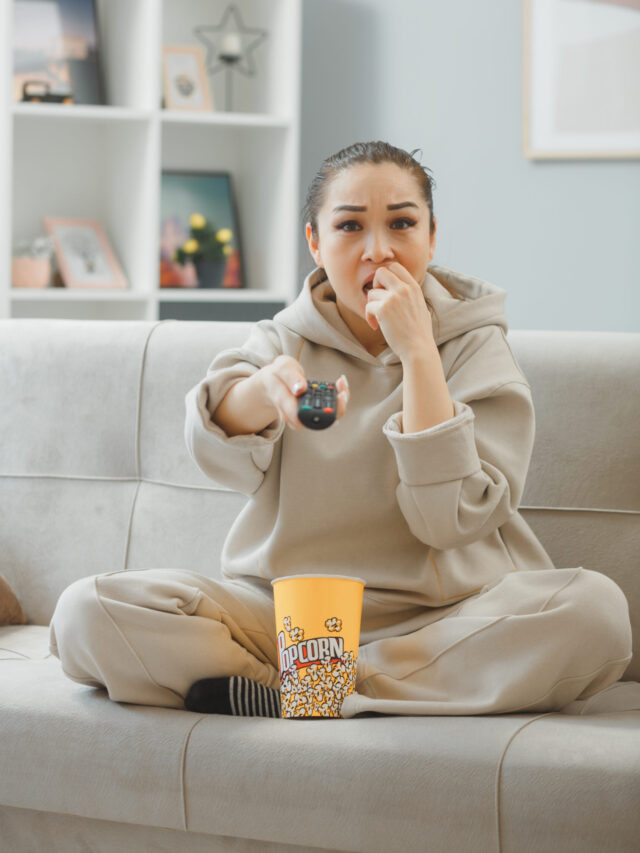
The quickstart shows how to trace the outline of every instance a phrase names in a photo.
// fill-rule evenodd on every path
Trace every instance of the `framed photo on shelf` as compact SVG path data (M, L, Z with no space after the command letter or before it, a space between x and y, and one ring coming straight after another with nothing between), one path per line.
M13 102L32 101L70 104L102 105L106 104L103 72L98 48L99 42L96 0L13 0L14 29L13 44Z
M96 219L45 217L42 221L47 232L53 239L55 254L62 279L67 288L105 289L124 289L128 287L126 278L100 224Z
M213 100L205 67L205 60L203 48L199 46L183 45L163 45L163 71L164 109L180 109L200 111L210 111L214 109Z
M240 288L245 286L243 257L239 222L235 201L231 173L222 171L163 170L161 178L160 257L159 284L161 288L174 287L201 288Z
M523 124L524 156L530 159L556 158L640 158L640 0L592 0L588 2L570 2L566 0L524 0L523 53Z

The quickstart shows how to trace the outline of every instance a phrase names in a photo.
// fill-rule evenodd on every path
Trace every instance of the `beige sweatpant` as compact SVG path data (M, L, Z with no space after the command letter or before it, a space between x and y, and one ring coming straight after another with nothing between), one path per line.
M619 680L632 658L631 629L628 601L617 583L602 573L580 567L508 573L440 616L435 608L408 608L394 612L365 588L355 693L346 698L341 709L343 718L366 712L414 715L463 715L558 710L576 699L585 699ZM82 684L105 688L113 701L184 709L184 698L193 681L207 677L241 675L278 689L279 677L272 588L245 580L214 580L184 569L153 569L114 572L81 578L60 594L50 625L50 651L59 658L65 675Z

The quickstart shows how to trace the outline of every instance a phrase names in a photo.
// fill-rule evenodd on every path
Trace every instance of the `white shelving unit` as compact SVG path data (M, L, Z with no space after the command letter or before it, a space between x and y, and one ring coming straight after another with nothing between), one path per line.
M97 0L99 47L108 106L14 103L12 88L13 64L13 0L1 0L0 9L0 317L34 317L149 320L176 317L180 319L258 319L271 316L297 297L299 227L299 176L301 48L301 0L235 0L245 26L265 29L269 33L254 53L255 77L233 72L233 112L225 112L225 70L209 77L216 110L203 113L162 109L162 44L200 45L192 30L198 25L219 25L227 2L215 0ZM242 241L245 288L159 288L161 174L164 170L230 171ZM45 216L92 218L100 221L128 281L128 290L99 291L61 288L16 288L11 286L11 258L14 241L46 234L42 221Z

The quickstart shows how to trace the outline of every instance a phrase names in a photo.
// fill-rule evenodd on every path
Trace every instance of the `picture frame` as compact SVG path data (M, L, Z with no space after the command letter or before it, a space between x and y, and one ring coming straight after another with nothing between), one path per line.
M640 0L591 0L584 2L569 0L524 0L523 19L523 154L527 159L640 158L640 52L638 48L638 34L640 26Z
M124 289L128 287L128 282L102 227L97 220L82 218L44 217L42 221L46 231L53 239L55 254L61 277L66 287L77 289Z
M160 198L160 228L159 287L221 288L245 288L245 269L241 230L231 172L225 171L166 169L162 171ZM191 253L183 250L189 240L195 240L199 247Z
M214 111L213 97L206 72L204 51L202 47L193 45L162 45L163 59L162 65L163 81L164 108L176 110Z
M13 102L38 101L68 104L106 105L104 74L101 60L99 27L96 0L12 0L14 22L13 33Z

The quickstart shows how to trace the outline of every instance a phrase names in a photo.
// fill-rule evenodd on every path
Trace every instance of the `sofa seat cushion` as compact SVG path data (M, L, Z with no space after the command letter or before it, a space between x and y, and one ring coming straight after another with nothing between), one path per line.
M49 633L49 628L45 626L28 624L29 625L14 625L0 626L0 661L7 659L28 660L41 660L52 657L48 647Z
M0 775L0 802L5 805L176 829L185 829L183 773L186 750L191 730L202 716L187 711L112 702L105 690L78 684L63 674L60 662L48 649L49 627L26 625L0 627L0 703L2 723L0 730L0 750L3 771Z
M0 703L2 707L0 803L8 806L233 837L342 850L428 850L523 851L525 838L539 851L636 850L640 829L640 775L640 711L616 711L580 716L559 713L421 717L372 716L342 720L287 720L203 715L181 710L112 702L104 690L77 684L63 675L58 659L48 654L48 627L27 625L0 629Z

